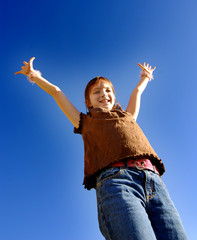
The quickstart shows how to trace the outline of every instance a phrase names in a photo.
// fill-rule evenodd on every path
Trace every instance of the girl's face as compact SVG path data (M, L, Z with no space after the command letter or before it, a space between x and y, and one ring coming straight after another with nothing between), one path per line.
M107 81L103 80L99 80L91 87L89 95L89 102L88 107L99 108L105 108L103 109L111 110L113 107L115 103L115 96L113 91L112 88Z

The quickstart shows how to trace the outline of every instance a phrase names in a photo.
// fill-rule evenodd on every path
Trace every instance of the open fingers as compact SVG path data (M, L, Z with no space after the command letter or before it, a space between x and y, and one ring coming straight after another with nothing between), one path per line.
M140 67L142 70L143 71L147 71L147 69L145 68L147 68L145 64L145 63L144 61L143 66L139 63L137 63L139 67L140 65Z
M17 71L19 72L15 72L15 76L17 74L21 74L21 71Z
M140 68L143 68L143 66L139 63L137 63Z
M30 70L34 69L33 68L33 61L35 58L36 57L32 57L29 61L29 62L28 64L25 60L24 62L23 60L24 66L22 66L20 71L14 73L16 74L14 75L18 74L22 74L26 75L29 71Z
M149 69L149 64L147 62L147 65L144 61L143 66L142 70L148 71L146 70Z
M23 74L25 72L23 70L25 66L22 66L20 71L14 73L16 74L14 75L19 74Z
M141 69L146 71L149 70L153 71L157 68L155 67L152 68L151 64L150 67L148 63L146 65L145 61L142 66L140 63L137 63L139 67L140 66Z
M153 71L157 68L155 67L151 68L151 65L149 68L150 71Z

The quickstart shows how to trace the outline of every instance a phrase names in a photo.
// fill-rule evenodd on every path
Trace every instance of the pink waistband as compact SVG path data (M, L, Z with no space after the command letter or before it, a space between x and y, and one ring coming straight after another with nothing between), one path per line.
M160 175L158 170L156 166L155 167L149 159L140 159L136 160L132 159L130 159L126 161L119 161L111 164L107 167L124 167L126 162L128 167L134 167L138 169L139 170L150 170L158 174L159 175Z

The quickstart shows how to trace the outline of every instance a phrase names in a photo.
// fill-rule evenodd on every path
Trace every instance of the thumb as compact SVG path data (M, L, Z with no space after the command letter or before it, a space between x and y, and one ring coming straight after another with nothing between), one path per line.
M143 69L143 66L139 63L137 63L138 66L142 69Z
M30 68L32 71L33 67L33 62L35 58L36 57L32 57L29 61Z

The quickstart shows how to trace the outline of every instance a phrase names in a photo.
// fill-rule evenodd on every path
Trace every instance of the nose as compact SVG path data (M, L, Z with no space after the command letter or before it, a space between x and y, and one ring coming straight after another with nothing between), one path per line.
M102 96L107 96L107 93L104 88L102 91Z

